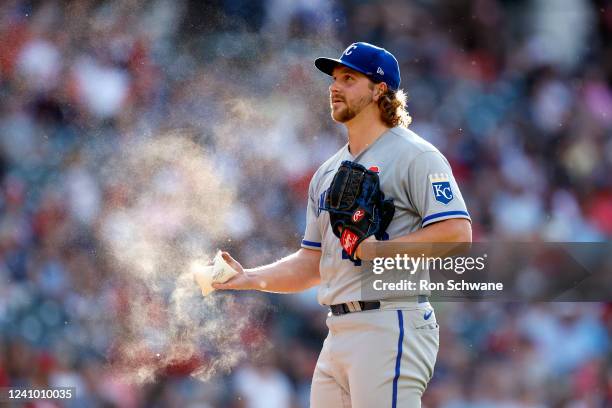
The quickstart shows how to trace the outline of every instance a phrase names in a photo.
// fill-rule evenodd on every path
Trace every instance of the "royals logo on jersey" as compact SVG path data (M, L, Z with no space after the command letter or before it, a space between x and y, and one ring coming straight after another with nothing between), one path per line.
M432 187L435 200L445 205L449 203L454 197L452 189L450 182L450 176L445 173L437 173L429 175L429 177Z

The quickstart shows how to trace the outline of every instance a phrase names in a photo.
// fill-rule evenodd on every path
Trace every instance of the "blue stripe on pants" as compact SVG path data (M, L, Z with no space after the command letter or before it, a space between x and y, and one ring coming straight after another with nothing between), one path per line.
M403 314L401 310L397 310L398 319L399 323L399 330L400 330L398 342L398 350L396 360L395 370L395 374L393 382L392 408L397 408L397 386L400 374L401 359L402 355L403 339L404 335L403 318Z

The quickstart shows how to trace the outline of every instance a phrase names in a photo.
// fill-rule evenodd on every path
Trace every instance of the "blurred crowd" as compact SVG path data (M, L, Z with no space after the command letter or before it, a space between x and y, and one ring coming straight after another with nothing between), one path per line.
M273 347L257 358L245 359L231 372L202 383L181 370L170 370L153 383L140 386L120 382L105 369L113 334L107 330L118 289L110 283L114 265L105 258L98 237L108 211L116 205L123 181L104 178L101 169L129 143L178 129L216 157L224 177L230 177L239 195L231 206L224 245L246 268L281 257L297 249L303 232L308 181L318 166L346 142L342 127L330 120L327 91L329 80L313 67L314 56L338 56L350 42L367 41L386 47L398 57L414 131L437 145L450 161L472 217L475 240L606 241L612 236L612 2L604 0L462 0L453 2L225 0L32 1L7 0L0 7L0 386L77 386L80 396L67 406L307 407L311 375L325 334L325 310L316 304L314 291L288 296L265 295L272 307L261 333ZM456 303L436 304L441 328L441 345L435 374L423 401L426 407L603 407L612 405L612 305L600 303Z

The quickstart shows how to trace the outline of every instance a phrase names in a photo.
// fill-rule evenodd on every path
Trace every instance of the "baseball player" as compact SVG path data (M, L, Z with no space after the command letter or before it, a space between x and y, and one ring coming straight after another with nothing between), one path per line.
M326 323L329 329L313 375L311 394L311 408L347 407L360 408L385 407L420 407L422 394L432 376L439 345L439 327L426 294L376 299L362 299L361 278L373 271L368 254L362 254L363 243L378 240L401 243L438 243L471 242L471 220L448 162L435 147L408 129L410 118L405 109L405 97L400 88L400 73L397 59L386 50L360 41L349 46L339 59L317 58L314 66L333 78L329 88L332 119L347 126L348 143L318 169L311 180L307 210L307 224L300 250L276 262L252 269L245 269L226 252L222 256L240 273L224 284L214 284L215 289L252 289L280 293L294 293L318 285L318 301L330 309ZM356 191L368 191L368 197L356 197L362 207L342 218L346 212L336 208ZM345 190L360 183L361 187L347 195ZM391 202L393 211L385 211L383 204Z

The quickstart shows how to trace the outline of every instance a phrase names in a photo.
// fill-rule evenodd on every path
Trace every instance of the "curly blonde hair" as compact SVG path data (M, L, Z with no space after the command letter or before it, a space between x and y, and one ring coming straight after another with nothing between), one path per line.
M378 104L381 114L381 118L384 123L391 127L399 126L407 128L413 120L406 109L406 105L407 97L403 90L391 91L393 90L387 90L378 100Z

